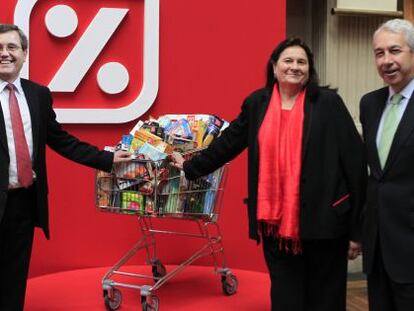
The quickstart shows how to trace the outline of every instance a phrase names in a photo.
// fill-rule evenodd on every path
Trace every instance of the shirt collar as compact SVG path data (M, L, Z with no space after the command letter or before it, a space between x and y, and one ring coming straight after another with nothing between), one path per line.
M21 84L21 80L19 76L13 83L17 90L19 94L23 94L23 90ZM0 80L0 92L2 92L9 82L5 81L1 79Z
M400 94L406 99L410 99L412 94L414 90L414 79L413 79L398 93ZM388 100L392 99L391 98L395 93L391 87L389 87L389 95Z

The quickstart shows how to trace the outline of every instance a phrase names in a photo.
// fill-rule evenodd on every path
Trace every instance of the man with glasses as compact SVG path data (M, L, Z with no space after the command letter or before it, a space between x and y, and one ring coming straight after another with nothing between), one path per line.
M49 89L34 82L18 77L27 56L28 42L23 32L16 25L0 24L0 186L0 311L23 311L27 278L35 225L42 228L47 238L49 238L45 149L46 145L61 155L78 163L102 170L110 171L114 162L128 161L130 156L127 152L119 151L115 153L100 150L90 144L82 142L65 131L57 121L52 106L52 99Z

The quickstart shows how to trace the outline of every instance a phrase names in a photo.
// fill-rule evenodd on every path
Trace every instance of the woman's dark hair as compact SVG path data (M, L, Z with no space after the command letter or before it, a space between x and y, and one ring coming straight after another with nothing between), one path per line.
M311 86L317 87L319 83L319 79L315 67L313 54L310 49L304 41L299 38L295 37L290 37L292 38L288 38L281 42L279 44L273 51L268 62L266 69L266 88L273 88L273 86L277 81L274 75L273 65L279 60L281 54L285 49L290 47L297 46L303 48L307 56L309 65L309 78L306 87Z

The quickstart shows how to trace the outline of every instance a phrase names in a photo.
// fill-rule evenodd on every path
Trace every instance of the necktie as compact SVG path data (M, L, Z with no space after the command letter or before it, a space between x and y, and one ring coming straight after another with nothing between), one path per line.
M9 92L9 107L14 139L15 148L16 156L17 170L18 180L22 187L26 188L31 185L33 181L32 164L30 156L27 142L25 136L21 115L20 110L15 92L15 86L9 83L6 87L8 88Z
M384 118L382 131L381 136L379 142L378 151L381 167L384 168L389 152L396 130L398 126L398 105L403 97L401 94L396 93L392 97L390 102L390 106Z

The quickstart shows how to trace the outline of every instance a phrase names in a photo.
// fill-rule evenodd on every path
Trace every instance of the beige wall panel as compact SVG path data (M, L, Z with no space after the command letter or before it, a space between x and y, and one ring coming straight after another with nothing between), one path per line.
M370 15L331 15L331 9L336 6L336 0L312 0L308 1L298 0L288 1L287 22L288 36L297 35L305 39L312 49L315 57L315 64L322 85L328 85L338 89L356 123L359 124L359 100L363 94L383 86L383 83L376 71L372 49L372 35L376 28L390 17Z
M391 11L396 11L397 9L397 0L342 0L337 0L337 4L336 6L337 8L363 10L370 10Z
M374 60L372 49L372 35L375 30L381 23L385 21L385 17L369 16L346 16L328 15L326 44L327 48L326 55L326 82L334 86L339 88L339 92L343 98L354 119L358 120L359 101L362 95L370 91L383 86L383 82L379 77L376 70Z

